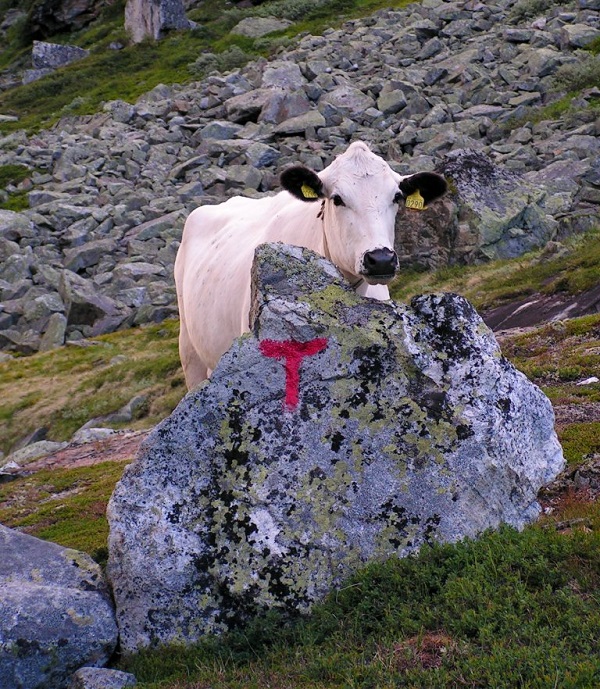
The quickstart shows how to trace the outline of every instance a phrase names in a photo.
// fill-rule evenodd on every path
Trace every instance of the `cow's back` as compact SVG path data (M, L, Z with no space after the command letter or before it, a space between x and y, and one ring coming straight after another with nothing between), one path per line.
M221 356L231 345L234 339L247 330L250 304L251 270L255 247L264 242L279 241L302 245L317 250L314 228L302 218L311 209L284 191L274 196L257 199L235 197L219 205L199 207L192 212L186 221L175 264L175 278L181 323L180 352L188 386L192 387L210 374ZM314 206L311 215L317 216Z

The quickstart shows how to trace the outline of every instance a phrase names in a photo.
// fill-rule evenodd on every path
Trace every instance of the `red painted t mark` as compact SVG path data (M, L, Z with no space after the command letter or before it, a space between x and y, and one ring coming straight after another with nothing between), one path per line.
M300 366L303 358L307 356L312 356L327 348L327 338L318 338L305 342L301 342L293 340L283 341L264 340L260 342L260 351L265 356L278 359L285 359L286 381L286 388L285 407L291 410L298 405L299 393Z

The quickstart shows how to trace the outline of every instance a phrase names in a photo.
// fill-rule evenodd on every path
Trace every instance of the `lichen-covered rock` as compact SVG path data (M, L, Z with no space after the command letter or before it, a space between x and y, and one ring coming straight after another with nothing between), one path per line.
M17 532L0 525L0 686L4 689L65 689L72 673L84 665L99 666L107 663L117 643L117 629L110 594L100 568L88 555Z
M32 62L34 69L54 69L85 58L89 55L89 51L76 46L56 44L39 41L34 41L32 51Z
M77 671L71 679L68 689L123 689L134 686L137 684L135 676L130 673L101 668L84 667Z
M558 228L558 222L544 210L544 203L547 193L543 187L532 183L519 174L495 164L489 157L478 151L461 149L453 151L447 155L438 170L447 178L458 206L458 219L464 233L466 225L471 235L475 238L475 251L467 262L478 259L514 258L533 249L543 246L554 237Z
M502 356L493 335L466 300L451 294L418 297L410 307L362 299L349 288L329 261L306 250L282 245L259 246L253 270L253 332L240 338L222 358L211 379L186 396L171 416L157 427L116 488L110 502L109 575L115 596L122 643L125 650L170 642L192 642L207 633L224 631L270 606L302 613L365 562L410 554L429 541L455 541L504 522L520 528L538 516L537 491L563 468L562 452L554 431L549 400Z

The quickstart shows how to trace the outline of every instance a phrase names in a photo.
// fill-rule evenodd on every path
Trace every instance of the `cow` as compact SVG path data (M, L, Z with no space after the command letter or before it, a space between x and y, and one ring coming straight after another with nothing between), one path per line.
M447 186L444 178L435 173L425 172L404 176L398 174L363 142L356 141L319 174L303 165L295 165L283 171L279 179L284 191L259 199L234 197L218 205L200 207L192 211L186 221L174 268L180 320L179 351L187 385L191 389L210 376L222 354L229 349L235 338L248 331L251 291L251 269L255 248L262 243L281 242L307 248L330 259L360 295L382 300L389 299L388 285L398 270L398 259L394 249L395 218L400 204L416 197L421 204L430 202L444 194Z

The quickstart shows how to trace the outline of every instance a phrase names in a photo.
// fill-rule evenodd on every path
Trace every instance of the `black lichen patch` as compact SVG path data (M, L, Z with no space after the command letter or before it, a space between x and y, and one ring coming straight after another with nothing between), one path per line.
M174 503L170 511L167 515L167 519L170 523L175 524L180 523L181 519L181 514L184 506L180 503Z
M333 452L338 453L345 439L344 435L341 432L337 431L331 436L331 449Z
M469 335L481 319L471 304L465 299L457 295L448 293L440 295L422 295L412 299L411 306L415 312L423 318L429 327L426 338L429 345L433 351L444 354L450 360L457 361L475 356L473 340ZM417 330L415 334L415 339L418 343L425 339Z
M365 347L356 347L353 351L353 359L356 370L355 376L358 386L355 392L346 400L344 405L353 408L366 405L374 402L376 407L372 421L382 420L386 415L386 409L380 406L380 399L385 389L386 379L394 369L396 347L390 342L387 347L376 344Z

